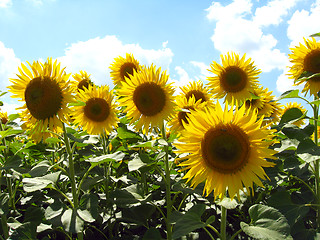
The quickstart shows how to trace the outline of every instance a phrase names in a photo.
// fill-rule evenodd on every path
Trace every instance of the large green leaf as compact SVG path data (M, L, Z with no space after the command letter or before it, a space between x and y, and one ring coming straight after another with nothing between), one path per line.
M46 188L48 185L53 184L58 180L61 172L54 172L56 173L51 173L43 176L41 177L27 178L23 178L22 182L24 191L28 192L32 192Z
M9 194L4 192L0 194L0 216L4 214L5 214L5 215L9 213Z
M310 208L304 205L294 204L291 199L290 193L286 191L280 191L282 192L277 192L273 194L272 195L268 201L268 205L277 208L283 214L284 214L290 226L292 226L298 221L302 218L308 213Z
M154 228L149 228L144 235L142 239L143 240L161 240L164 238L162 238L160 233L158 229Z
M43 160L45 161L42 161L35 165L29 172L29 173L31 177L35 177L44 176L42 175L46 174L50 167L50 162L47 160Z
M293 108L289 109L283 114L279 123L281 124L291 122L289 121L297 120L304 117L305 115L300 109L296 108Z
M299 96L299 90L297 89L295 90L289 90L285 92L280 96L278 100L289 98L298 98Z
M126 129L128 128L124 125L117 128L118 137L123 140L130 139L142 140L142 139L136 132Z
M176 221L176 223L173 229L173 236L172 234L173 239L179 238L186 235L191 232L197 229L202 228L206 226L206 223L202 222L201 220L201 216L204 212L206 207L206 205L202 204L198 204L196 205L195 205L190 209Z
M286 218L275 208L259 204L255 204L249 208L249 214L251 218L251 223L249 224L242 222L240 224L242 230L248 235L256 239L267 240L273 239L274 240L292 239L290 232L290 227L288 223Z
M32 240L37 239L36 236L36 230L37 226L36 223L31 222L27 222L20 225L16 228L13 231L8 240Z
M147 204L142 204L137 206L133 206L129 208L124 208L122 211L122 217L124 221L136 223L136 224L141 225L147 226L148 220L156 210L155 206L145 203Z
M96 166L103 163L113 161L120 161L124 158L125 154L125 153L119 151L112 154L108 154L92 158L85 160L91 163L91 165Z
M61 221L64 228L67 232L76 233L82 232L83 230L84 222L80 217L76 210L72 209L68 209L62 214L61 219Z
M137 170L142 167L146 165L147 165L147 164L143 162L139 155L137 154L133 159L128 162L128 166L129 172Z

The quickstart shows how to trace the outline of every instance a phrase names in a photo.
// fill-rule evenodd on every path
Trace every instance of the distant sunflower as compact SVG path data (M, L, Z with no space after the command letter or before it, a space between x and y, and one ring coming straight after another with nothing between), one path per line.
M175 105L173 99L174 88L169 84L167 82L169 77L165 72L161 72L161 68L156 69L155 65L151 65L151 67L146 68L135 74L129 79L122 83L122 87L118 91L119 98L118 101L120 105L126 107L124 110L127 114L127 118L131 118L131 123L136 123L135 127L137 130L142 129L145 133L149 133L149 127L160 127L164 120L168 120L169 117L174 114L174 109Z
M82 71L81 69L80 73L81 74L77 73L72 76L75 81L71 81L71 84L74 92L75 91L84 90L84 88L88 88L90 86L88 85L93 85L93 83L90 78L90 76L86 71Z
M273 158L274 150L269 149L269 146L272 142L272 132L273 131L261 126L262 119L257 121L257 116L256 112L248 112L245 104L239 109L228 109L228 103L223 111L218 101L215 108L216 109L208 108L203 111L196 111L189 115L189 124L185 125L185 129L180 139L180 143L175 144L179 153L190 153L187 157L183 158L179 165L183 167L180 171L189 170L183 178L187 179L187 182L191 181L191 185L195 187L200 183L205 181L203 194L207 196L213 191L214 196L221 197L225 195L227 190L231 198L239 194L239 190L251 188L254 182L259 186L263 186L260 179L265 179L266 175L263 167L271 167L275 165L264 158Z
M290 49L293 54L289 54L289 61L293 64L290 68L289 72L290 78L294 79L295 85L299 85L305 83L303 91L306 95L309 91L311 95L317 96L317 94L320 90L320 76L316 76L309 79L300 78L303 73L306 72L310 74L315 74L320 73L320 42L317 42L314 37L311 39L304 39L305 46L299 42L299 46Z
M113 100L112 92L110 92L108 86L104 86L98 87L89 85L88 87L83 90L80 90L76 98L79 102L84 102L84 105L74 106L72 115L73 117L73 123L80 126L90 134L101 134L105 131L106 133L110 133L117 123L116 106Z
M6 124L8 121L8 117L7 112L0 112L0 119L2 124Z
M189 82L189 84L179 88L182 90L183 94L186 98L188 101L190 97L193 96L195 97L195 101L201 100L201 104L205 102L207 106L209 106L213 107L214 105L212 101L212 99L213 95L212 95L207 87L203 86L203 82L199 80L200 81L195 81Z
M258 112L258 117L263 116L270 117L273 111L273 108L271 104L267 104L273 99L272 92L273 91L268 91L268 88L258 87L257 88L253 90L252 94L258 98L253 98L246 100L245 105L246 103L246 107L251 109L254 110L256 109Z
M201 102L201 100L196 101L194 95L190 96L190 97L187 101L187 98L183 95L179 95L176 99L177 110L174 116L169 123L169 124L171 126L170 130L178 133L183 130L184 130L184 124L188 124L188 115L191 114L190 111L198 110L202 109L206 107L206 102Z
M290 102L286 104L283 109L282 115L286 113L288 110L295 109L299 111L300 113L301 111L301 116L306 113L306 109L302 106L301 106L300 102L299 104L295 102ZM305 119L302 119L295 121L291 124L293 124L299 127L303 125L305 123Z
M265 121L263 122L263 126L265 124L276 124L279 122L283 112L283 108L282 104L278 102L278 101L274 99L274 95L273 97L272 95L273 99L265 104L268 106L265 106L272 109L272 110L270 115L265 115Z
M224 98L225 96L225 101L231 103L233 97L236 102L243 102L247 99L250 99L251 93L258 85L258 75L262 72L256 68L250 58L246 60L244 55L240 59L239 55L232 52L230 56L230 52L226 56L221 55L222 65L214 62L210 65L211 69L208 70L216 75L215 76L207 78L209 82L208 85L211 89L216 98Z
M135 73L133 72L138 72L141 70L141 66L140 66L138 61L134 58L132 54L131 54L126 53L126 58L124 58L120 56L119 57L114 59L114 63L110 66L111 71L110 74L113 81L114 85L121 85L124 81L125 83L125 78L131 78L131 76Z
M8 87L9 91L14 94L12 97L21 99L24 103L23 107L17 108L23 110L20 114L22 122L26 122L25 125L29 127L31 136L37 141L41 141L42 135L46 130L53 131L62 126L61 121L67 122L67 116L70 112L67 106L73 99L69 85L68 79L71 74L66 74L63 67L62 70L56 60L53 64L51 58L48 58L44 64L37 61L31 64L27 62L31 70L31 71L22 63L18 69L20 74L17 74L17 79L9 79L14 84Z

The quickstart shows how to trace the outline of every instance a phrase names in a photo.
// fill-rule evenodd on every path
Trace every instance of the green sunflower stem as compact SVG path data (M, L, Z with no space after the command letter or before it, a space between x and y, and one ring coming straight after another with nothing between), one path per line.
M227 209L225 207L221 206L221 215L220 230L220 234L221 240L226 240L226 225L227 213Z
M320 204L320 181L319 177L320 160L316 160L314 163L315 179L315 190L317 197L317 204ZM318 119L319 109L317 105L315 104L313 105L314 121L314 142L317 146L318 144ZM317 210L317 224L318 230L320 227L320 207L318 207ZM317 98L314 99L317 100Z
M167 212L166 223L167 235L167 239L170 240L172 239L172 225L170 222L171 215L172 211L171 189L170 176L170 169L169 162L168 145L165 145L164 148L165 154L164 158L165 168L165 178L166 192ZM165 141L167 140L166 137L165 125L163 122L162 131L162 136Z
M78 207L78 197L76 185L75 176L74 163L73 159L73 155L69 139L67 135L66 128L64 123L62 123L63 127L63 131L64 141L66 146L66 150L68 155L69 167L69 176L71 184L71 187L73 199L74 208L77 209Z

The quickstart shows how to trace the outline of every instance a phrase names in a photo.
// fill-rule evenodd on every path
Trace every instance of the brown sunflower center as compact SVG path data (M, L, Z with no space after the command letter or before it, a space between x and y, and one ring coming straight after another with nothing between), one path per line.
M247 163L249 155L250 147L248 136L244 133L242 129L237 126L230 124L232 125L222 125L214 127L207 131L201 143L202 156L207 166L219 172L228 174L237 172Z
M305 56L304 61L304 70L314 73L320 73L320 49L315 49L317 50L313 50Z
M105 121L108 117L110 113L110 108L108 103L105 99L99 98L90 98L86 103L85 107L84 108L84 112L85 116L89 118L91 120L97 122L101 122Z
M196 102L201 99L201 103L205 102L206 100L206 98L203 92L196 90L191 90L193 91L189 91L186 95L187 100L189 100L189 99L192 95L196 98L195 99Z
M89 86L89 80L88 79L84 79L80 81L77 86L78 90L80 90L78 89L84 90L84 88L88 88Z
M244 89L247 84L247 74L240 68L236 66L229 66L223 71L220 77L220 82L223 88L228 92L238 92Z
M164 91L161 86L158 85L154 83L145 83L143 84L142 84L136 88L133 94L133 99L134 103L139 111L144 115L147 116L153 116L161 112L163 109L165 105L166 101L166 96Z
M39 120L44 120L52 117L57 114L61 107L62 103L63 96L62 95L62 91L58 83L49 77L38 77L31 80L26 87L25 92L24 91L25 97L26 105L29 111L33 117Z
M136 72L137 70L137 68L135 64L130 62L126 62L128 63L125 63L121 66L120 71L121 79L125 80L125 77L130 78L130 75L133 75L135 69Z
M178 114L178 119L180 126L184 127L183 126L183 123L181 122L185 122L187 124L189 123L188 118L188 112L184 111L180 111ZM184 109L190 110L194 110L194 108L192 107L185 107Z

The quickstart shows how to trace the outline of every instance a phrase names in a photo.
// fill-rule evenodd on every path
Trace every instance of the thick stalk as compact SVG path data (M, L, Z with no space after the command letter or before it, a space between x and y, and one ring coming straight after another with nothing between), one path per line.
M319 168L320 160L316 160L314 163L315 181L315 190L317 197L317 204L320 204L320 185L319 172ZM314 119L314 141L317 146L318 144L318 115L319 109L317 105L315 104L313 105ZM320 227L320 207L318 207L317 210L317 224L318 230Z
M68 155L69 167L69 176L71 184L71 187L73 199L74 208L77 209L78 207L78 198L76 185L75 178L75 173L74 166L73 155L69 139L67 135L66 128L64 123L62 123L63 127L63 131L64 141L66 146L66 150Z
M170 240L172 239L172 225L170 224L170 220L172 209L171 192L170 173L169 160L168 147L166 144L164 147L165 154L164 158L165 168L165 178L166 192L167 212L166 223L167 235L167 239ZM162 130L162 136L165 141L166 141L166 135L165 126L163 123Z
M226 223L227 213L227 209L225 207L221 206L221 216L220 231L221 240L226 240Z
M3 233L5 239L8 239L9 237L9 231L7 223L7 218L5 214L4 213L1 217L1 222Z

